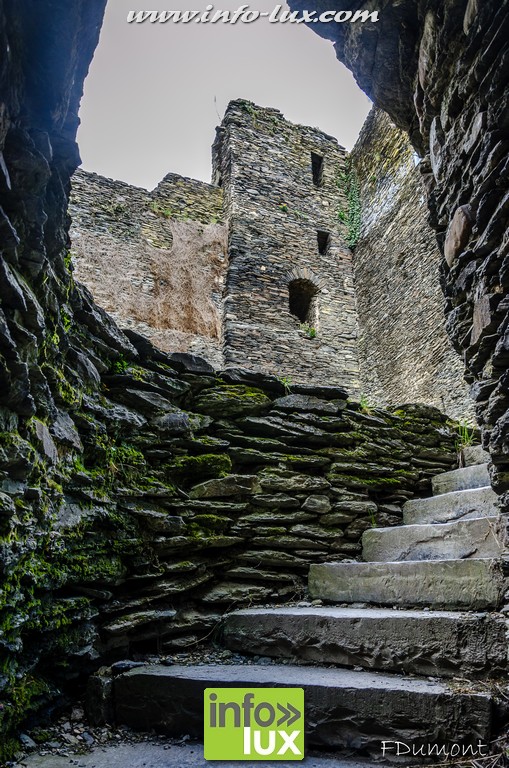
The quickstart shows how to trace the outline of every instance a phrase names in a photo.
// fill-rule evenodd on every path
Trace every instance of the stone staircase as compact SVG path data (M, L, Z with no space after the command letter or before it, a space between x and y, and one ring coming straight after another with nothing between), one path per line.
M489 485L486 456L479 447L465 451L465 467L436 477L433 481L433 497L406 502L403 526L365 531L363 539L363 562L333 563L310 566L309 589L315 604L292 607L242 610L231 613L223 624L223 644L233 651L276 659L280 663L196 666L140 666L114 678L114 698L117 721L139 728L153 728L163 732L202 735L203 690L210 686L304 687L308 744L340 750L344 753L380 758L382 741L419 745L428 744L486 744L490 741L494 704L489 682L507 670L506 619L500 612L506 588L505 568L506 524L497 511L496 496Z

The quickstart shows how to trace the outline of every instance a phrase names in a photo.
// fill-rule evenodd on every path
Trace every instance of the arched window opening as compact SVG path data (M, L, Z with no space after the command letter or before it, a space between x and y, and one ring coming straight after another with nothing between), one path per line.
M298 318L302 324L307 324L315 328L317 321L317 300L318 288L312 281L304 279L297 279L289 282L289 305L290 313Z

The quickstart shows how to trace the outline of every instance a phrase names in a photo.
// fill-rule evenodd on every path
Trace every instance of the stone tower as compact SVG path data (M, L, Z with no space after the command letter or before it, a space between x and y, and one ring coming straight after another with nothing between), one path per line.
M229 229L228 262L224 299L223 342L225 364L257 369L296 381L343 385L353 394L358 393L357 326L351 252L346 244L347 229L344 223L347 203L340 182L346 172L346 152L334 138L317 129L291 124L277 110L258 107L249 102L239 100L230 103L213 145L213 182L224 189L224 217Z

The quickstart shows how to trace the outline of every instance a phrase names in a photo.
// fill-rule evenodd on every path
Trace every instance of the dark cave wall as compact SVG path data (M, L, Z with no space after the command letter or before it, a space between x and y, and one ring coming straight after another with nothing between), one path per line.
M413 145L424 159L421 163L431 221L443 259L440 266L441 282L446 301L446 329L463 360L485 446L490 451L493 462L492 478L496 491L506 494L509 488L509 465L507 431L509 422L508 339L509 232L508 149L509 111L507 93L509 70L509 3L472 0L419 1L405 2L366 0L361 7L381 12L379 23L310 25L312 30L334 41L338 58L352 70L362 89L410 135ZM291 0L292 9L312 8L321 11L331 8L352 10L352 4L338 0L333 3Z

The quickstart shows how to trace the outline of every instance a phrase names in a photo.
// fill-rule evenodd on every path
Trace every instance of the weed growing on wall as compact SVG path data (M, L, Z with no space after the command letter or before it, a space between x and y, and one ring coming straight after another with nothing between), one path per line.
M346 210L340 209L338 212L338 219L347 226L348 231L346 240L349 247L354 248L360 238L361 222L361 207L358 181L354 170L350 162L347 160L345 171L338 174L338 186L341 192L346 196L348 205Z
M476 431L474 427L470 426L465 422L458 422L456 429L457 433L456 444L456 448L459 453L461 450L474 444L476 435Z

